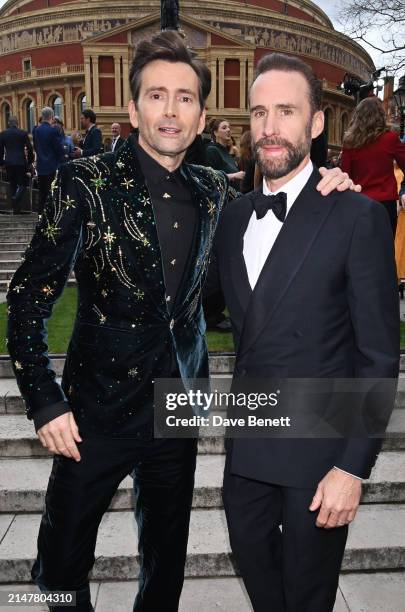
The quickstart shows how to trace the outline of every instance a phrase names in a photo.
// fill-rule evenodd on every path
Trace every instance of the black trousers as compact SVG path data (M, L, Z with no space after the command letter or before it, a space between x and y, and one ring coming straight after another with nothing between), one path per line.
M85 438L80 444L81 462L59 456L55 456L46 496L46 503L38 538L38 555L32 570L32 578L43 592L56 590L77 591L76 607L56 607L56 612L69 612L74 609L83 612L91 611L88 575L93 566L98 527L121 481L133 471L136 496L135 514L138 525L138 546L140 562L139 589L133 608L134 612L177 612L183 583L196 458L196 440L163 440L140 441L133 439L94 438ZM135 534L128 533L128 538L133 537L135 546Z
M225 471L223 496L232 550L255 612L332 612L336 596L339 574L348 532L347 526L328 530L317 528L315 522L317 513L308 510L315 491L311 489L299 489L270 484L232 475L227 464Z
M39 208L38 213L41 214L43 212L48 194L50 193L52 181L55 179L55 173L48 175L39 175L38 178L39 202Z
M10 165L6 167L7 173L7 178L9 183L10 183L13 212L16 213L20 212L21 204L21 200L28 182L26 167L22 165ZM19 193L16 192L19 188Z

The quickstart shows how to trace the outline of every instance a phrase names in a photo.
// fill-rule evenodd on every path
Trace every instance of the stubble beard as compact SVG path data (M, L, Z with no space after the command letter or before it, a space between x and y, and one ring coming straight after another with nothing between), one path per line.
M311 136L311 125L307 124L304 137L299 143L294 144L285 139L276 137L264 138L259 139L254 145L253 150L255 160L264 178L272 180L278 179L284 177L297 168L310 151L312 139ZM261 147L274 145L283 146L286 150L286 154L275 158L267 157L263 157L261 153Z

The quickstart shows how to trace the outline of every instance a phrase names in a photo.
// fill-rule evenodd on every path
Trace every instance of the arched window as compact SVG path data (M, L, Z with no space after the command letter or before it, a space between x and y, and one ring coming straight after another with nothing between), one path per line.
M86 107L86 97L85 93L81 94L80 94L78 98L78 109L79 113L78 113L80 117L80 115Z
M50 107L54 110L54 114L58 117L63 121L63 101L61 97L56 95L51 98L49 103Z
M33 128L35 125L35 105L33 100L29 99L25 102L24 106L24 110L25 128L30 132L32 132Z
M4 102L2 106L1 113L1 122L0 122L2 129L4 129L8 127L8 122L11 115L11 109L10 105L6 102Z

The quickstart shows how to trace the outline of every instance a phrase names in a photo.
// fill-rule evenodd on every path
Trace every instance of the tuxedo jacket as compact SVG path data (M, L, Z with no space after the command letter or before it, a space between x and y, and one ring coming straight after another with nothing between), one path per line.
M87 132L82 145L82 156L87 157L97 155L103 152L102 134L100 129L96 125Z
M243 239L253 208L254 191L230 203L224 210L218 227L207 287L208 292L221 285L232 323L237 351L234 376L254 378L396 378L399 370L399 318L397 285L392 236L387 213L381 205L361 195L348 191L324 197L315 189L321 175L315 169L292 207L266 261L254 290L250 287L243 254ZM234 439L229 444L231 472L247 477L288 486L313 487L334 465L360 477L368 478L381 444L380 440L363 438L305 439L268 439Z
M23 263L12 279L8 293L9 315L8 346L17 380L30 418L43 407L68 402L83 432L121 436L150 436L153 400L153 381L159 377L170 377L173 371L179 371L182 378L208 377L208 355L204 336L205 326L201 303L201 285L207 269L209 254L221 207L231 192L225 175L206 168L183 164L182 171L199 212L194 239L181 285L170 312L165 297L165 288L158 237L151 200L138 164L133 141L131 136L117 152L78 160L62 165L52 186L52 192ZM61 389L49 364L46 340L46 323L73 269L77 280L78 308L73 333L67 354Z

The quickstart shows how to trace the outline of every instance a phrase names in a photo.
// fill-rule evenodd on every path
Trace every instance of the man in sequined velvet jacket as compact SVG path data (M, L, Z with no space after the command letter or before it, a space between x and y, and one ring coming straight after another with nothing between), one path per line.
M88 575L93 565L98 526L121 480L134 470L140 563L139 592L133 608L138 612L176 612L183 582L196 456L196 440L153 440L153 380L164 377L208 378L208 356L204 336L205 326L201 303L201 287L220 210L230 194L226 177L212 170L183 163L184 152L204 126L206 98L210 89L210 71L187 49L178 34L167 31L150 42L140 43L131 70L132 101L129 106L131 123L139 129L139 142L132 135L118 151L75 161L60 168L30 247L9 288L9 349L18 383L42 444L55 454L38 541L38 556L31 574L42 591L64 590L77 592L76 610L91 611ZM47 356L46 323L73 270L77 279L78 308L60 388Z

